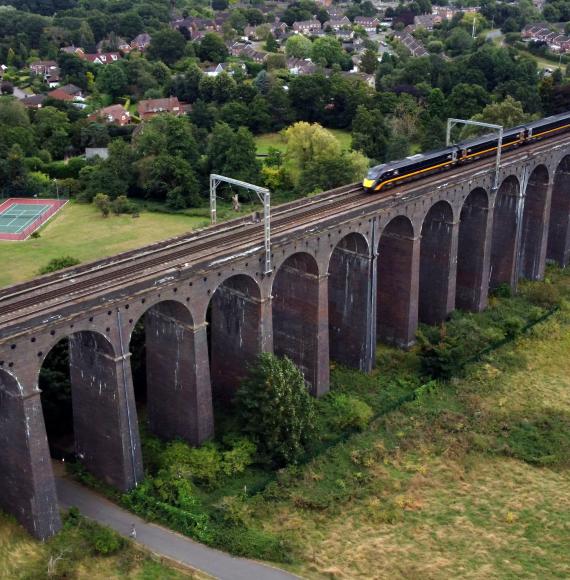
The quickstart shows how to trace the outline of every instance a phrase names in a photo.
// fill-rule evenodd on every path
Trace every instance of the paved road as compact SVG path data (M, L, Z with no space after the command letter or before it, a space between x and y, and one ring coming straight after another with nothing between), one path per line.
M298 578L282 570L249 560L233 557L223 552L206 547L183 536L157 525L149 523L126 511L92 491L72 481L58 477L56 481L59 503L64 509L75 505L83 515L115 530L124 536L128 537L134 522L137 536L136 541L156 553L175 560L222 580L290 580Z

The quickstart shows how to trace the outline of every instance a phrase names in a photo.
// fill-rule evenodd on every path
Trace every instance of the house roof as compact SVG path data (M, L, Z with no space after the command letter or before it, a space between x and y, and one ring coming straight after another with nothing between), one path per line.
M153 99L143 100L138 103L137 108L138 112L142 115L151 113L172 111L175 108L180 108L180 103L177 97L169 97L167 98Z
M48 97L58 100L65 101L73 101L74 97L60 88L58 88L53 90L48 93Z

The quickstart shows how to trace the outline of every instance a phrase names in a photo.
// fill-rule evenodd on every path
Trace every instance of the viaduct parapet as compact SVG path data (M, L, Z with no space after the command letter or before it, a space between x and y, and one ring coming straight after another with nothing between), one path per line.
M69 339L70 369L76 454L92 474L123 491L137 485L144 476L130 360L131 336L137 322L144 319L146 338L147 410L151 431L166 439L179 437L197 445L214 434L212 400L230 398L257 353L268 352L289 356L302 370L315 397L328 391L330 359L365 372L373 369L377 339L406 348L414 342L418 322L441 323L455 307L476 312L486 308L489 290L503 283L515 288L519 278L541 279L548 259L566 267L570 257L570 136L563 136L504 154L498 188L494 190L493 160L484 160L390 190L379 196L365 195L357 184L276 208L273 216L272 273L265 276L262 226L247 218L0 290L0 506L17 517L36 537L47 538L61 526L38 384L39 371L50 350L62 339Z

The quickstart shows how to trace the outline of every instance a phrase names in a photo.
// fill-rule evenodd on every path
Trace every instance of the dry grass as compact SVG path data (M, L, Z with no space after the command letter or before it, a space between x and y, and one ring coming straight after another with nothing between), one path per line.
M109 556L94 556L84 552L78 559L74 543L77 539L74 534L64 531L66 538L65 544L69 547L69 554L64 553L60 566L56 564L55 575L49 576L47 572L50 553L61 553L59 548L50 552L50 543L43 543L35 541L10 517L0 514L0 579L39 580L45 578L73 578L79 580L107 580L111 579L148 580L180 580L187 579L206 580L209 576L167 566L140 550L128 546L115 555ZM65 574L64 569L69 569L67 559L71 558L75 562L71 575Z
M293 485L288 498L277 502L263 502L259 514L269 529L284 531L296 540L300 563L294 570L307 578L420 578L424 579L561 578L570 578L570 470L566 468L543 468L484 449L472 443L477 422L536 414L542 411L555 411L570 418L570 328L565 314L559 314L513 346L508 347L472 372L467 379L456 381L442 394L431 397L438 400L438 412L412 405L394 413L374 426L377 432L352 440L352 449L370 448L371 438L377 446L362 485L349 500L323 510L309 509L296 500L327 477L327 461L315 461ZM383 441L395 436L398 444L384 453ZM507 356L523 362L510 369L501 358Z

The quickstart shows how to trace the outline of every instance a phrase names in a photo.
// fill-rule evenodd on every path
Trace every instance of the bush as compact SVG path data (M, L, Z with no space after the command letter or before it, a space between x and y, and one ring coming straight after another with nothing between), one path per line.
M39 274L42 275L58 271L59 270L77 265L81 262L79 260L71 256L62 256L64 257L55 258L49 261L47 265L43 267L39 270Z
M219 444L211 442L205 444L198 448L193 448L181 441L169 443L162 455L161 462L162 467L172 473L176 473L188 478L195 482L211 488L215 487L226 477L231 477L242 472L252 463L256 448L250 440L243 438L226 441L227 449L222 451Z
M95 552L102 555L110 555L115 553L122 549L124 545L124 540L119 535L109 528L98 526L91 535L91 542Z
M303 375L290 359L277 357L268 353L262 353L236 394L237 412L244 426L243 431L252 436L262 454L278 465L298 462L304 454L315 433L316 412L314 402L309 393Z
M331 417L329 421L332 428L339 431L352 430L362 430L366 428L373 416L373 410L367 403L355 397L342 393L333 393L328 397L331 407Z
M559 305L561 300L560 292L556 286L545 281L546 282L534 282L529 284L524 288L523 292L526 297L531 303L544 308L553 308Z
M138 210L137 206L124 195L119 195L111 204L112 210L116 215L125 214L132 214L137 212Z

